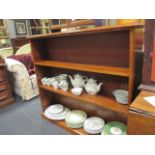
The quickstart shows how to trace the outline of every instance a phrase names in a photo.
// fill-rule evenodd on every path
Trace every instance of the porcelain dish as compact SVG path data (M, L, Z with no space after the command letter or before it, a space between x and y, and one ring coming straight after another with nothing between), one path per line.
M87 115L84 111L78 110L73 110L68 113L67 114L65 118L66 125L67 125L72 128L78 128L83 127L83 124L86 119L87 119Z
M98 117L91 117L87 119L84 123L84 130L89 133L92 134L97 134L101 133L105 124L105 122L102 118Z
M113 95L115 96L126 97L128 96L128 91L121 89L115 89L117 90L113 91Z
M64 110L60 113L56 115L57 114L53 115L50 113L49 114L48 108L46 109L44 113L46 117L52 120L64 120L66 115L70 110L66 107L64 107Z
M128 91L122 89L118 89L114 91L113 92L112 94L115 96L116 101L122 104L128 104Z
M64 110L64 106L60 104L56 104L52 105L48 107L48 111L49 113L55 115L53 114L58 114L62 112Z
M110 121L112 122L109 122L105 125L101 134L104 135L126 135L127 133L127 129L126 125L120 122L114 121Z

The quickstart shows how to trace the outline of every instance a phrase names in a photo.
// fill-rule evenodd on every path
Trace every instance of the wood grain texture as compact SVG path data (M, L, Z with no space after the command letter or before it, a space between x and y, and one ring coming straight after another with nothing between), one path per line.
M143 68L142 83L144 87L143 87L145 90L149 87L145 87L145 85L148 86L150 85L151 87L155 87L155 81L152 81L151 78L152 62L151 54L153 51L153 45L155 30L155 20L153 19L146 19L145 21L145 25L144 42L144 55Z
M10 84L9 83L7 75L6 66L3 60L0 58L0 65L1 63L0 68L0 108L3 108L9 105L14 103L15 100L13 98Z
M144 115L138 114L140 113L129 112L128 119L128 134L131 135L155 135L155 117L151 117Z
M96 95L92 96L88 94L84 93L80 96L76 96L74 95L69 91L70 92L65 92L61 90L57 90L50 86L46 86L40 85L39 88L47 90L51 92L55 92L54 93L66 96L79 100L91 103L92 104L97 105L101 107L109 109L113 111L119 112L127 115L128 111L128 107L127 105L123 105L116 102L113 98L109 98L104 96Z
M155 96L155 92L147 91L141 91L140 93L134 101L130 106L130 110L133 110L138 112L143 113L147 112L149 114L150 112L150 116L152 114L155 114L155 107L153 106L148 102L144 99L144 97L153 96Z
M147 91L141 91L140 93L134 101L130 106L129 108L128 121L128 134L141 135L150 135L155 134L155 110L154 106L153 106L144 99L144 97L151 96L155 96L155 92Z
M80 64L76 63L68 63L56 61L51 61L44 60L36 62L35 61L35 65L49 67L61 68L68 69L83 71L93 72L97 73L101 73L113 75L123 76L127 77L129 76L129 72L128 68L118 67L101 66L93 65Z
M53 104L61 104L70 108L71 109L76 109L83 110L87 112L88 116L98 116L108 121L121 121L127 124L128 110L128 105L124 105L117 103L112 95L112 91L116 89L129 89L129 103L132 99L134 80L134 62L135 64L134 47L135 42L134 39L134 29L143 27L143 24L130 24L128 25L114 26L83 30L76 32L63 33L59 33L44 35L34 36L29 38L31 43L33 57L36 69L36 73L39 87L43 111L49 106ZM44 77L51 77L59 74L63 74L74 75L77 71L82 74L95 79L99 82L105 83L104 86L98 94L94 96L91 96L85 93L80 96L74 96L70 91L64 92L60 90L56 90L51 87L41 85L40 80ZM63 123L58 125L62 126L60 127L67 128ZM70 128L70 132L79 133L74 131Z
M131 104L132 98L133 89L135 76L134 74L135 66L135 59L134 44L135 39L134 41L135 38L134 37L134 32L132 29L130 32L130 50L129 54L130 52L129 57L129 80L128 91L129 93L128 98L129 104Z

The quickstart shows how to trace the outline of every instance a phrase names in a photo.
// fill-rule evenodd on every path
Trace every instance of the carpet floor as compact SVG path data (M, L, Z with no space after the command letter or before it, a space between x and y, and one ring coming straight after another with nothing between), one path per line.
M42 119L40 115L41 109L40 99L41 98L37 97L29 101L23 102L21 98L18 96L16 96L16 103L12 105L2 109L0 109L0 135L68 135L69 133L55 125L47 121Z

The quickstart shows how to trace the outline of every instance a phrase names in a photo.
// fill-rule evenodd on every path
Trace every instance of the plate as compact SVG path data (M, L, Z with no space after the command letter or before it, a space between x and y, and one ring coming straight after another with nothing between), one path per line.
M113 122L110 122L105 125L101 134L104 135L126 135L127 133L127 129L126 125L120 122L115 121L111 121Z
M89 133L92 134L97 134L101 133L105 123L105 121L99 117L91 117L87 119L84 123L84 130Z
M128 100L124 100L119 98L115 98L115 100L119 103L124 104L128 104Z
M81 123L75 124L71 124L65 121L66 125L71 128L82 128L83 126L83 122Z
M64 109L63 105L59 104L53 104L55 105L51 105L51 106L47 108L48 113L53 114L57 114L61 113Z
M73 110L69 112L66 116L65 121L68 123L75 125L75 124L79 124L84 123L85 119L86 121L87 115L84 111L78 110Z
M52 120L64 120L66 115L70 110L66 107L65 107L63 112L60 113L56 115L51 115L48 111L48 109L46 109L44 113L46 117Z
M113 91L113 95L119 97L119 96L122 97L128 97L128 91L121 89L115 89L117 90Z

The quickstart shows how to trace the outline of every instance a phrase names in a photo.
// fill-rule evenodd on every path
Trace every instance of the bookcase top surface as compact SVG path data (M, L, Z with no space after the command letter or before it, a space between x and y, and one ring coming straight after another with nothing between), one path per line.
M108 32L121 31L125 30L129 30L137 28L143 28L144 24L142 23L137 23L133 24L120 25L114 26L103 26L94 28L90 28L79 30L68 32L60 32L52 33L44 35L37 35L29 37L30 40L37 39L44 39L57 37L66 36L73 36L85 34L91 34L95 33Z

